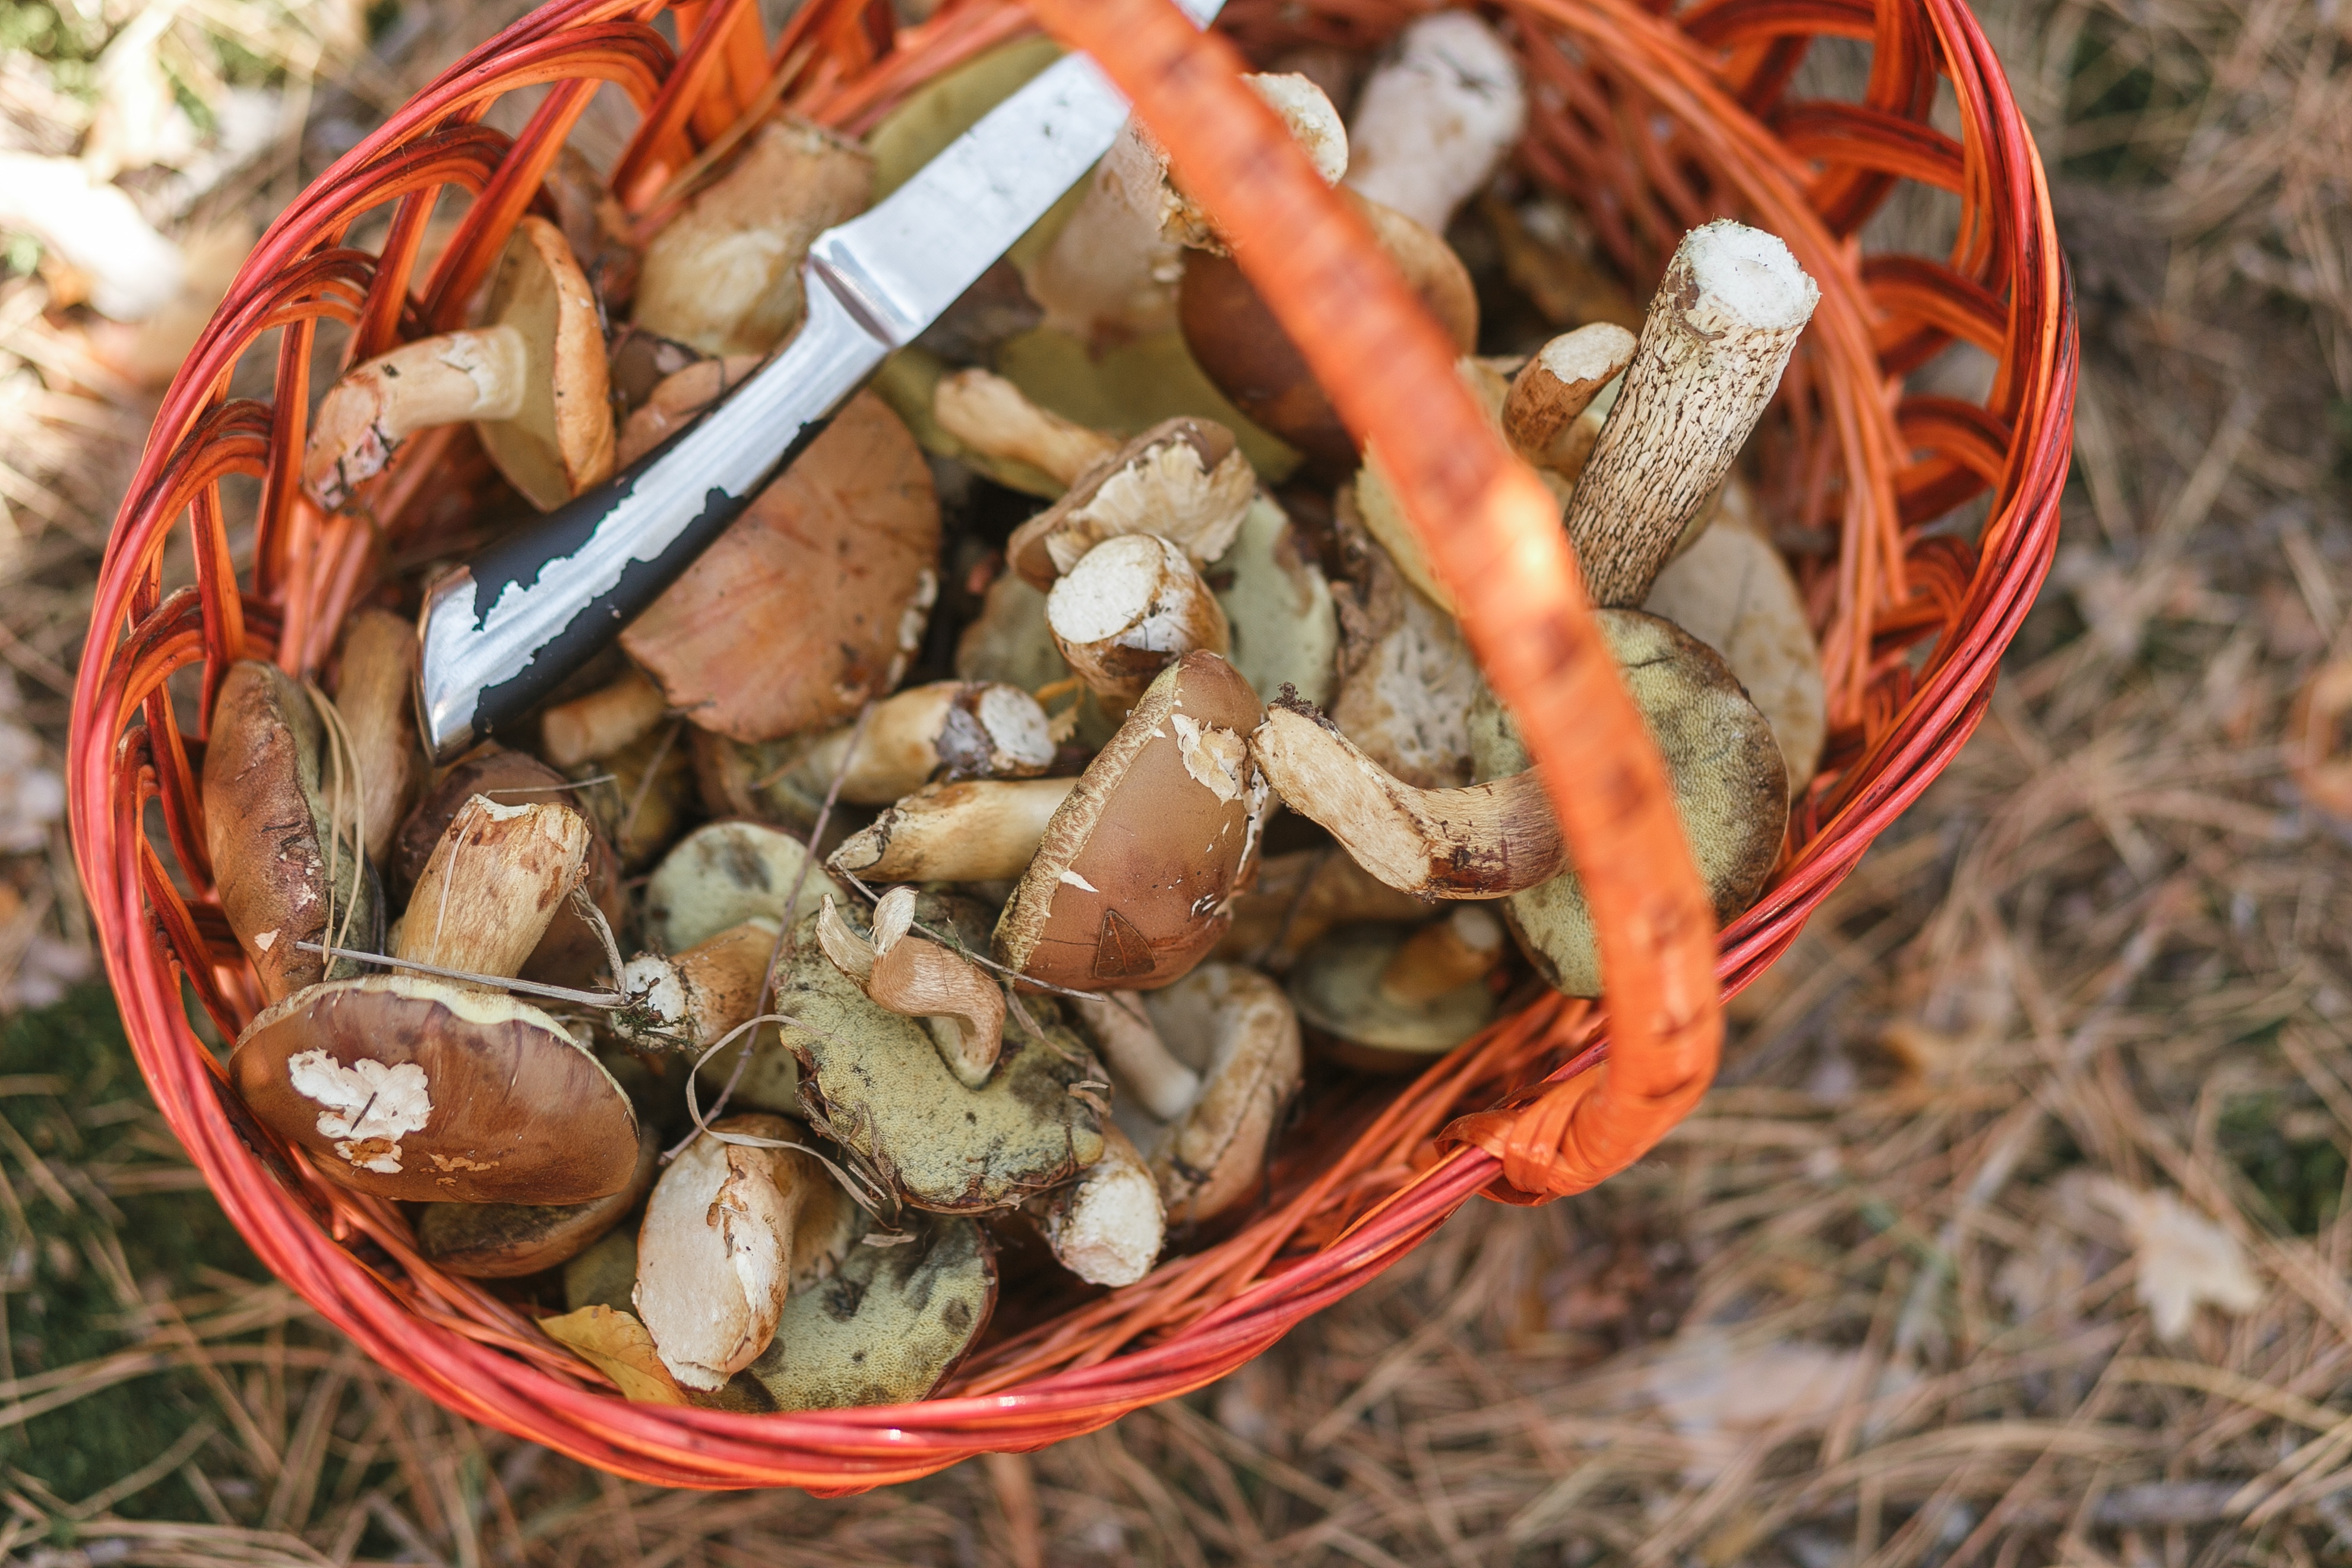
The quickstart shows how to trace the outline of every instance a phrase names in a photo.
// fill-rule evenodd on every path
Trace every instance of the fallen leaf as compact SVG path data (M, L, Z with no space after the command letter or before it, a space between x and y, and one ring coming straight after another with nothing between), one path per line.
M1868 1364L1858 1351L1835 1349L1797 1341L1780 1341L1740 1348L1721 1330L1704 1328L1682 1332L1646 1370L1643 1389L1687 1447L1684 1476L1693 1485L1704 1485L1727 1468L1759 1434L1776 1429L1788 1437L1823 1426L1860 1387ZM1878 1393L1892 1392L1908 1380L1908 1373L1890 1366L1880 1377Z
M2265 1293L2237 1239L2211 1221L2189 1210L2170 1192L2143 1192L2109 1178L2099 1178L2089 1189L2090 1197L2122 1221L2137 1256L2137 1292L2160 1338L2175 1342L2187 1332L2200 1303L2209 1303L2228 1314L2242 1315L2259 1306Z
M633 1313L597 1304L565 1315L541 1321L539 1327L551 1339L573 1350L611 1378L622 1394L631 1401L681 1405L690 1403L661 1363L649 1332Z

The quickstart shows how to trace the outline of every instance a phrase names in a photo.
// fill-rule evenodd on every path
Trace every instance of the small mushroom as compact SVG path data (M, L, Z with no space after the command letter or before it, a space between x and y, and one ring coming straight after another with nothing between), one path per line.
M1787 769L1772 731L1718 655L1670 622L1635 611L1601 610L1596 616L1620 673L1665 763L1684 834L1720 922L1729 922L1754 901L1780 853L1788 816ZM1505 916L1520 944L1549 984L1570 995L1596 996L1601 989L1597 936L1580 884L1571 871L1516 893L1505 903ZM1472 753L1481 776L1533 779L1527 752L1507 714L1489 697L1472 713Z
M320 505L331 510L347 504L360 483L382 470L406 438L422 429L471 420L488 455L515 489L543 512L610 477L614 447L603 332L595 299L559 228L541 217L524 216L502 254L488 296L483 326L408 342L349 372L330 389L314 416L303 460L303 487Z
M938 425L971 452L997 461L1021 464L1045 476L1063 489L1121 448L1118 439L1039 407L1009 380L976 367L942 375L932 390L932 412Z
M1580 473L1600 425L1581 418L1604 386L1622 374L1633 356L1636 339L1623 328L1609 322L1593 322L1551 340L1525 363L1512 381L1500 415L1505 436L1534 465L1574 476Z
M1144 1279L1159 1258L1165 1237L1166 1214L1150 1163L1115 1123L1103 1127L1104 1155L1074 1182L1043 1199L1031 1200L1041 1231L1058 1262L1084 1281L1116 1288Z
M578 698L548 707L541 716L541 752L546 761L560 770L614 754L653 731L669 711L659 688L651 679L632 667L612 683Z
M640 1049L675 1049L698 1055L759 1014L771 963L782 928L776 920L759 915L700 941L677 954L640 953L625 964L618 987L630 1000L611 1016L614 1031ZM775 1103L777 1095L754 1093L753 1103ZM791 1086L786 1084L782 1099L788 1104Z
M998 1286L992 1245L981 1225L959 1215L910 1214L909 1239L900 1245L852 1247L830 1278L787 1299L771 1344L744 1374L765 1394L768 1409L783 1412L908 1403L928 1397L954 1370L982 1332L992 1311Z
M614 1229L651 1188L656 1171L661 1142L650 1123L639 1124L637 1163L627 1184L611 1194L577 1205L431 1203L425 1205L415 1219L418 1256L448 1273L468 1278L502 1279L527 1277L568 1263Z
M1036 856L1050 822L1079 784L1075 778L976 781L930 785L907 795L879 815L872 825L847 837L825 862L830 868L876 882L987 882L1020 877Z
M802 1101L814 1124L877 1181L919 1208L973 1214L1010 1206L1064 1184L1100 1157L1102 1145L1097 1111L1074 1087L1099 1078L1100 1068L1065 1026L1050 998L1034 998L1025 1005L1042 1037L1017 1022L1006 1026L995 1071L977 1089L960 1081L921 1021L880 1007L820 950L814 915L803 923L777 989L777 1011L793 1021L779 1026L783 1042L800 1059Z
M817 867L809 865L806 847L789 835L759 823L730 821L708 824L679 840L645 887L646 938L662 952L679 952L757 916L782 921L796 883L801 890L793 919L814 911L826 894L845 900L848 895Z
M593 832L584 816L562 804L541 801L506 805L477 795L457 813L417 879L394 946L394 956L486 976L516 975L538 946L564 900L582 881ZM453 982L491 990L488 984Z
M625 468L694 422L700 414L756 371L762 359L752 354L733 354L697 361L661 379L625 419L617 437L616 464Z
M1303 1022L1341 1042L1333 1054L1345 1065L1372 1071L1413 1071L1468 1039L1493 1020L1498 1000L1485 983L1509 942L1503 921L1482 904L1457 905L1445 919L1422 927L1350 926L1336 929L1303 955L1288 980L1288 993Z
M1468 12L1448 10L1417 19L1400 35L1393 56L1370 75L1359 96L1348 137L1353 151L1347 184L1363 195L1401 212L1435 233L1444 233L1459 204L1485 185L1522 133L1528 108L1516 54L1489 25Z
M1685 235L1651 303L1632 363L1575 488L1565 522L1594 604L1611 608L1640 605L1689 526L1716 494L1771 396L1819 298L1819 290L1779 237L1727 220L1717 220Z
M791 1289L813 1287L834 1271L857 1225L855 1207L817 1158L798 1149L744 1145L705 1134L691 1142L656 1183L639 1234L634 1304L670 1374L686 1389L717 1391L768 1348ZM798 1141L798 1125L775 1116L741 1116L713 1123L710 1131L780 1142Z
M1192 968L1219 941L1231 919L1229 900L1255 866L1265 792L1244 738L1260 711L1255 695L1228 663L1212 652L1189 653L1158 676L1048 824L1043 842L1000 918L993 941L998 962L1031 979L1082 990L1115 985L1141 990L1168 984Z
M792 772L798 793L820 800L838 775L840 799L855 805L887 805L937 779L1024 778L1041 773L1053 763L1055 752L1044 710L1024 689L1000 682L937 681L902 690L875 704L862 726L847 725L813 742Z
M1221 657L1229 648L1229 629L1222 607L1178 544L1154 534L1124 534L1095 546L1055 584L1046 599L1047 622L1057 647L1080 679L1098 696L1118 702L1132 702L1171 664L1199 650Z
M1331 700L1341 635L1330 584L1311 552L1276 502L1262 494L1254 500L1229 549L1208 577L1227 620L1231 663L1256 692L1277 692L1289 686L1303 700L1319 705Z
M274 1003L325 979L356 975L356 964L300 949L301 942L373 951L382 932L382 894L362 852L362 795L347 774L336 791L321 705L273 665L248 660L233 665L219 690L204 758L202 786L207 839L220 906L255 971L264 1000Z
M655 236L644 252L634 307L636 325L712 355L768 353L800 322L806 308L801 266L810 245L822 231L863 211L872 198L873 161L863 150L803 121L770 121L754 133L732 166Z
M1146 1150L1171 1227L1199 1225L1225 1213L1258 1191L1268 1149L1285 1107L1301 1085L1303 1068L1297 1016L1279 985L1253 970L1234 964L1207 963L1163 991L1077 1004L1119 1087L1162 1125L1136 1141ZM1145 1026L1129 1011L1139 1003L1150 1022Z
M893 1014L927 1020L942 1058L961 1083L975 1089L986 1082L1000 1055L1006 1008L1001 987L966 957L925 938L908 934L917 909L915 889L901 886L884 895L876 907L871 936L856 932L828 897L821 909L815 931L822 951L841 973L857 984L871 1001Z
M371 865L383 866L394 836L423 788L428 763L416 733L413 691L418 641L408 619L372 607L352 615L345 631L333 697L347 736L360 797L363 845Z
M866 700L895 689L919 648L938 586L939 508L926 460L903 425L873 395L862 393L623 637L624 648L661 687L667 703L700 726L744 742L760 742L835 724L851 718Z
M1223 556L1241 525L1255 490L1255 475L1231 431L1207 419L1180 418L1156 425L1080 474L1059 501L1016 530L1007 546L1008 564L1039 589L1050 589L1099 543L1118 537L1151 534L1171 541L1196 567Z

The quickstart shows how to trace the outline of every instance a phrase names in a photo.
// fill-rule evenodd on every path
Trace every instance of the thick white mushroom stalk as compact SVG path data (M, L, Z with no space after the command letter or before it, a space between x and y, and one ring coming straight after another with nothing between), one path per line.
M1525 92L1516 56L1489 26L1465 12L1448 10L1418 20L1402 34L1394 58L1374 72L1361 90L1349 135L1352 154L1347 184L1360 194L1442 235L1460 204L1485 184L1520 135L1527 119Z

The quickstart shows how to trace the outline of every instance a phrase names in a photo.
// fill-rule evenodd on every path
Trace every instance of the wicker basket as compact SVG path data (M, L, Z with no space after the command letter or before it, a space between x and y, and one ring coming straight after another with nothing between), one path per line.
M659 0L555 0L453 68L301 195L258 246L169 393L108 551L75 704L71 774L76 845L132 1042L162 1110L256 1253L378 1361L450 1408L624 1475L680 1485L853 1490L926 1474L982 1450L1035 1448L1219 1378L1398 1258L1475 1194L1529 1203L1583 1189L1639 1156L1696 1102L1716 1061L1716 990L1743 987L1795 939L1805 918L1965 741L1984 710L1999 658L2049 565L2067 461L2076 353L2071 300L2039 162L1989 47L1959 0L1706 0L1674 16L1623 0L1507 0L1491 6L1522 42L1535 110L1519 165L1571 197L1629 279L1654 279L1678 235L1712 216L1736 215L1780 235L1823 289L1819 310L1766 427L1774 508L1838 542L1802 574L1822 628L1832 734L1766 895L1715 938L1664 799L1662 771L1609 672L1551 511L1449 374L1450 350L1233 74L1234 60L1308 39L1375 47L1430 0L1232 0L1215 40L1195 36L1162 0L954 0L921 26L895 28L887 0L812 0L770 41L751 0L677 5L677 51L650 25ZM1475 647L1546 769L1604 929L1613 1014L1552 996L1504 1021L1412 1082L1328 1106L1276 1165L1271 1204L1243 1230L1130 1286L983 1346L939 1398L911 1406L754 1417L626 1403L504 1300L418 1262L399 1212L318 1180L248 1120L188 1019L187 994L233 1039L257 996L212 892L191 743L176 724L167 678L206 715L229 662L248 656L314 670L341 618L388 559L431 536L440 448L420 438L351 515L320 516L296 489L318 320L352 322L354 358L453 324L600 82L618 83L644 113L613 184L633 209L657 208L698 156L773 106L859 132L930 73L1041 25L1104 63L1243 248L1283 262L1256 279L1356 430L1376 434L1441 573L1456 586ZM1904 180L1957 197L1959 239L1945 258L1861 253L1853 234ZM1819 36L1867 42L1873 61L1863 102L1791 101L1794 72ZM1902 395L1902 378L1957 340L1998 362L1987 403ZM454 184L476 199L428 278L415 268L436 194ZM249 582L236 579L223 480L259 479ZM479 123L500 94L553 84L515 139ZM272 401L230 398L230 372L255 349L277 364ZM165 542L184 514L194 547L194 585L163 592ZM1988 489L1990 512L1975 542L1923 526ZM391 204L381 257L341 247L355 218ZM1930 125L1940 76L1958 107L1958 141Z

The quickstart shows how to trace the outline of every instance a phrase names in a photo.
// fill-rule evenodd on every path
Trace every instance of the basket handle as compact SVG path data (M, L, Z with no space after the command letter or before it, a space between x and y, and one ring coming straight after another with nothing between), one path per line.
M1555 506L1538 480L1504 446L1454 373L1454 352L1357 219L1324 185L1271 110L1237 79L1245 67L1228 41L1198 32L1168 0L1023 0L1048 31L1094 58L1133 102L1187 185L1233 239L1235 258L1301 352L1351 432L1377 440L1408 519L1458 605L1474 651L1517 720L1554 805L1594 914L1613 1025L1610 1060L1554 1086L1528 1106L1462 1118L1444 1136L1484 1149L1502 1163L1502 1198L1533 1203L1587 1189L1640 1157L1692 1109L1712 1079L1720 1043L1714 916L1675 814L1666 773L1601 640Z

